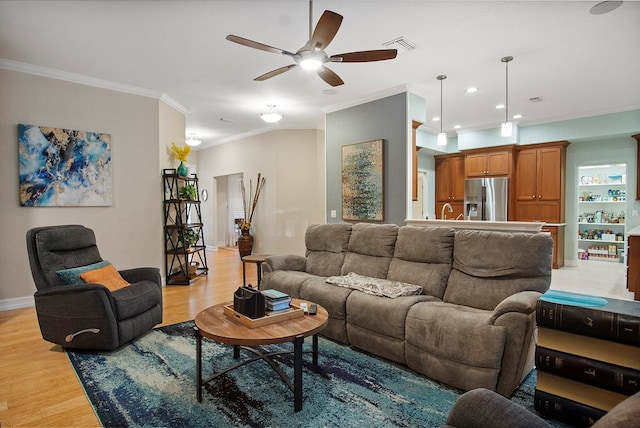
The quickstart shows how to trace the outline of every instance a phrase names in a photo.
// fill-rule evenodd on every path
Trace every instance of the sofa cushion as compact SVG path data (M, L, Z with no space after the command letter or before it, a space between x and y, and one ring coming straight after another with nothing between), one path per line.
M349 240L351 235L352 225L348 223L334 223L330 224L324 224L320 225L316 224L308 226L305 235L305 245L308 251L325 251L337 253L342 252L347 250Z
M328 276L339 275L345 258L346 253L342 252L338 253L322 251L309 251L307 255L305 270L309 274L326 277Z
M422 294L434 296L441 300L442 299L446 288L448 276L451 270L450 265L413 262L406 261L395 258L391 260L387 275L387 279L421 286L422 290Z
M452 264L453 256L454 230L450 228L404 226L399 229L393 258L390 264L386 279L421 285L424 293L442 299L445 291Z
M346 302L349 295L353 290L328 284L325 277L311 277L303 283L300 289L300 294L301 298L318 304L325 308L329 315L329 320L327 326L322 330L322 334L336 340L344 343L348 343L346 331Z
M115 304L117 321L119 321L134 317L152 308L157 305L161 305L161 290L157 283L150 281L144 280L112 292L113 299Z
M357 291L355 291L349 295L346 307L348 324L362 327L370 331L383 335L404 340L405 336L405 323L407 314L410 308L415 304L423 301L436 300L434 297L422 295L404 296L393 299L382 298Z
M406 320L405 343L407 366L434 379L465 390L480 387L495 390L500 372L503 353L507 335L505 328L492 325L492 312L441 302L421 302L414 305L409 309Z
M315 278L316 276L305 272L295 271L283 271L280 270L271 272L263 276L260 286L261 289L275 289L284 293L285 293L294 298L300 298L300 288L305 281L311 278Z
M370 224L360 223L353 226L351 239L340 274L345 275L351 272L362 275L378 278L387 278L388 269L392 259L397 235L398 226L394 225L380 224Z
M84 282L104 285L106 287L111 291L115 291L125 287L129 286L129 282L123 279L120 274L113 265L107 263L107 265L81 273L80 277Z
M83 273L99 268L106 266L110 264L107 260L95 263L93 263L88 265L65 269L58 270L56 273L66 286L72 284L85 283L80 276Z
M443 301L492 311L502 300L511 295L523 291L535 291L543 293L550 287L553 241L550 235L541 233L518 233L466 230L456 230L454 240L453 269L449 277Z
M452 265L453 256L454 236L455 234L454 229L442 227L426 227L404 226L399 229L394 251L394 257L403 260L416 262Z
M347 223L334 223L336 224L310 225L307 229L305 234L306 256L307 257L305 271L313 275L324 276L339 275L341 270L351 233L352 225Z
M95 236L93 231L82 226L67 228L54 228L37 231L34 244L43 274L47 281L46 286L66 285L57 273L61 270L88 265L102 261L100 254L96 245ZM40 288L45 284L35 284Z
M391 224L378 224L358 223L353 226L350 240L348 246L348 251L354 253L379 257L393 257L398 233L398 226Z

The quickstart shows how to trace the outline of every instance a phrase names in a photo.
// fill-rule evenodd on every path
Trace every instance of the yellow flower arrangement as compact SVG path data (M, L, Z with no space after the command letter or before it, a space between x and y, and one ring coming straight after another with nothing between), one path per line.
M182 162L187 162L188 155L190 154L191 150L191 146L187 145L181 148L177 146L174 142L172 142L171 147L171 148L174 158Z

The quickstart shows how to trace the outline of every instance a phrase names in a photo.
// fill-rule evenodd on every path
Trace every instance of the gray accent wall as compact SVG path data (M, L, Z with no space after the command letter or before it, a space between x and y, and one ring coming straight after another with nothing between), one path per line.
M406 217L407 197L407 147L409 135L407 104L407 92L326 114L326 171L327 195L326 216L328 224L342 221L342 203L341 146L380 139L384 140L384 223L403 225ZM336 210L336 218L331 217L332 210Z

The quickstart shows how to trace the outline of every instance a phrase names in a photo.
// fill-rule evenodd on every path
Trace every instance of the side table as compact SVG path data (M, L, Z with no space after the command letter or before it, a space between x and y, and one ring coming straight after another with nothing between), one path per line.
M246 285L246 269L245 267L246 263L255 263L257 271L257 284L256 286L259 291L260 289L260 284L262 275L261 272L261 264L272 254L253 254L255 255L250 255L242 257L243 277L243 285Z

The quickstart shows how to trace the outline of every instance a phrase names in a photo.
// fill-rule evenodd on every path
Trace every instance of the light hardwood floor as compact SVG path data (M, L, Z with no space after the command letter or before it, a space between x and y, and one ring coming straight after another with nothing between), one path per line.
M41 336L34 307L0 312L0 427L100 427L99 423L65 354L60 347L44 341ZM233 291L242 283L242 264L236 251L220 249L207 252L207 262L210 268L209 275L198 280L189 286L169 286L163 288L164 309L163 326L192 319L202 310L212 305L232 300ZM256 264L248 263L246 267L248 283L256 284Z

